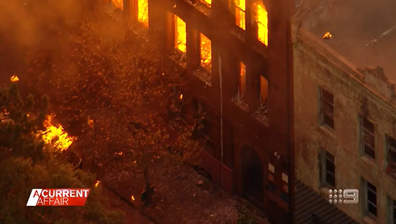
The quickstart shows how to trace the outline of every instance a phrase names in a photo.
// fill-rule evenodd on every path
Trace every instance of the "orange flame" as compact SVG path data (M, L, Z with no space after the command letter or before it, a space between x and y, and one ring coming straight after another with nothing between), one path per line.
M331 33L327 31L322 37L324 39L328 39L332 38L332 34Z
M10 80L13 82L18 82L19 81L19 77L15 75L11 76Z
M138 0L137 3L138 16L138 21L144 24L146 28L149 24L148 11L148 0Z
M183 99L183 94L180 94L179 98L180 100Z
M58 127L54 126L51 122L53 117L49 116L48 116L46 122L45 120L43 125L47 129L44 131L40 131L39 133L46 144L52 145L55 148L61 151L63 151L67 150L72 143L77 139L74 137L69 136L67 132L65 132L62 125L58 125Z
M134 195L132 195L131 198L132 201L136 200L135 199Z
M95 184L95 188L99 186L100 181L98 179Z
M123 0L111 0L114 5L118 8L122 9L123 11Z

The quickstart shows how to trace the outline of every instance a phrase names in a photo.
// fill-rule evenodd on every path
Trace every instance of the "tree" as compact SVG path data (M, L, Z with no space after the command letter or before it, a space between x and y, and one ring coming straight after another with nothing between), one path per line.
M86 206L73 208L59 207L38 207L26 208L26 203L32 188L92 188L94 181L94 176L83 171L74 169L72 165L61 159L59 152L50 145L46 145L41 139L40 130L49 110L49 99L45 96L41 98L41 103L34 107L35 98L31 94L24 105L16 85L0 90L0 151L2 155L0 159L0 167L2 171L0 175L0 223L63 223L123 223L122 212L108 210L105 206L106 201L100 188L95 188L91 191Z

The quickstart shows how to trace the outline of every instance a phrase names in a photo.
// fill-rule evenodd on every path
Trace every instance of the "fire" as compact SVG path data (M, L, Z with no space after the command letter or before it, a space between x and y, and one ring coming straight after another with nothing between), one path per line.
M331 33L327 31L328 32L324 32L326 33L321 37L324 39L328 39L332 38L332 34Z
M258 40L264 44L264 45L268 46L268 13L265 7L266 6L262 6L259 4L257 4L257 35Z
M137 1L138 5L137 4L138 12L138 18L137 18L139 22L143 23L147 28L149 24L147 23L149 22L148 15L148 0L139 0Z
M111 0L114 5L118 8L122 9L123 11L123 0Z
M99 186L100 182L98 179L95 183L95 188Z
M186 24L180 17L176 16L175 17L175 28L176 26L175 33L175 45L176 49L180 50L181 52L186 53Z
M212 4L212 0L202 0L202 1L210 6Z
M211 42L208 37L204 36L206 35L201 34L200 36L201 41L200 46L200 56L201 66L205 69L209 71L211 71L212 51L211 46Z
M238 91L239 91L240 96L244 96L246 92L246 66L245 64L241 62L240 65L240 72L239 87Z
M58 127L54 126L51 122L53 117L49 116L48 116L46 122L45 120L43 125L47 129L44 131L42 131L38 134L41 134L42 138L46 144L49 144L61 151L66 151L76 138L74 137L69 136L67 132L65 132L62 125L58 125Z
M135 199L134 195L132 195L131 198L132 201L136 200Z
M19 81L19 77L15 75L11 76L10 80L13 82L18 82Z
M182 100L183 98L183 94L180 94L179 99Z
M241 29L245 30L246 28L246 20L245 16L246 4L245 0L234 0L235 4L235 13L236 23Z

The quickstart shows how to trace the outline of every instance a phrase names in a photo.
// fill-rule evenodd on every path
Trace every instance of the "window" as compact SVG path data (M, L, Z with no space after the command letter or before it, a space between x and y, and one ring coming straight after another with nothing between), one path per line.
M186 53L186 23L179 17L175 15L174 16L175 35L175 48L181 52L184 53Z
M241 99L246 93L246 65L242 62L240 62L239 71L238 81L237 86L237 94L239 99Z
M365 215L373 216L376 217L377 215L377 196L376 187L372 184L369 182L365 180L363 180L363 184L365 196Z
M320 153L320 180L322 185L332 187L334 188L336 186L335 175L335 156L328 152L329 151L322 150Z
M257 32L257 37L260 42L267 46L268 46L268 15L267 11L265 7L259 4L256 5L257 9Z
M123 0L111 0L112 4L118 8L122 9L123 11Z
M375 159L375 147L374 124L369 121L365 118L361 116L361 138L360 145L361 151L364 155L369 157L373 159Z
M283 186L281 194L281 198L284 202L288 203L289 201L289 188L287 170L285 170L286 173L283 172L282 175L282 180Z
M138 22L142 23L146 27L148 28L149 23L148 12L148 0L136 0L137 2L137 18Z
M275 168L273 164L269 163L268 164L268 190L274 194L276 193L276 189L274 177L275 172Z
M260 84L259 89L260 90L259 95L259 108L266 109L268 105L268 83L267 79L260 75L260 81L259 79Z
M320 124L328 127L334 129L334 96L328 91L320 87Z
M386 170L388 174L395 178L396 178L396 139L393 138L389 136L386 136L386 142L387 162L387 166Z
M245 17L246 4L245 0L234 0L235 6L235 13L236 25L240 27L241 29L245 30L246 28L246 15Z
M389 196L388 198L388 209L387 220L387 224L396 224L396 201L392 199Z
M206 71L211 72L212 62L212 52L211 41L205 35L201 34L200 35L200 66L206 70Z

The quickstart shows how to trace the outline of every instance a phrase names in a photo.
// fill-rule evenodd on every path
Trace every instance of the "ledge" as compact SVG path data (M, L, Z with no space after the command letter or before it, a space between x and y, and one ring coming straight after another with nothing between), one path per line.
M207 71L202 68L199 68L197 69L193 72L194 76L195 76L205 83L207 85L210 87L212 87L212 80L211 73Z
M375 220L368 216L366 216L362 218L362 220L363 224L377 224L377 222Z
M232 102L240 108L246 112L249 112L250 111L250 107L249 106L243 99L243 97L235 96L231 99L231 103Z

